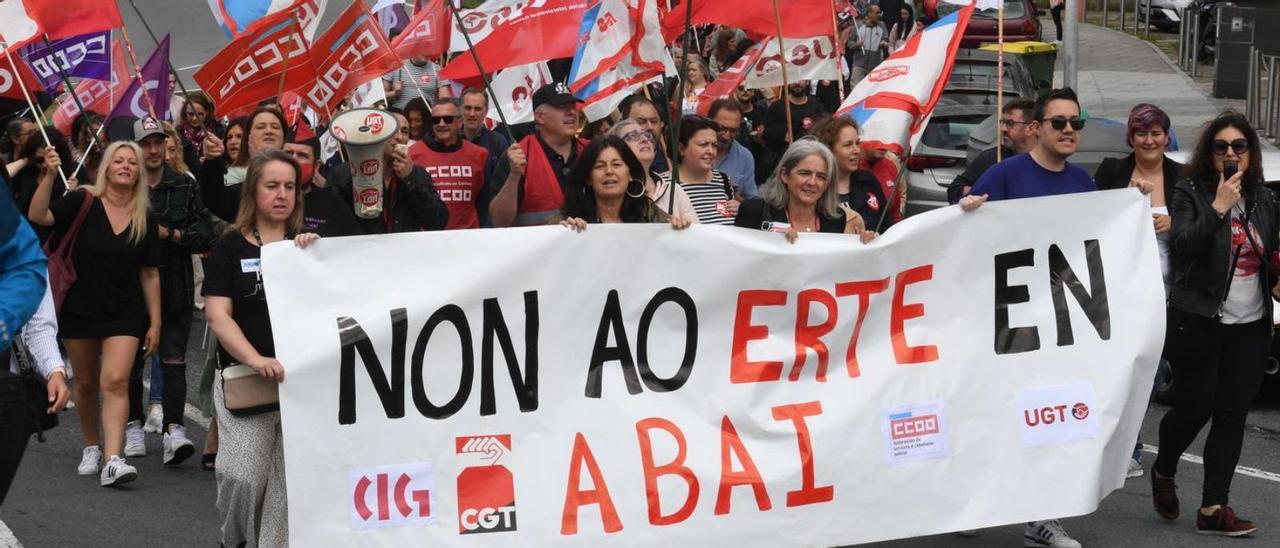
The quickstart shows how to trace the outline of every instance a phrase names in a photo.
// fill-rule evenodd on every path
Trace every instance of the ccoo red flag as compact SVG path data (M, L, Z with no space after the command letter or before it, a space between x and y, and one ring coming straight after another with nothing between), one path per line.
M363 84L401 67L401 61L385 38L376 20L362 1L357 1L341 14L326 33L318 38L312 46L312 61L315 77L310 83L298 89L304 100L319 112L333 112L348 94Z
M303 29L292 11L282 11L270 15L256 23L224 48L193 75L195 79L218 107L219 111L226 113L233 112L279 94L281 89L290 90L303 86L316 79Z
M578 44L578 31L589 2L585 0L546 0L540 3L536 2L521 6L520 11L512 13L497 23L485 38L474 44L474 50L486 72L493 73L501 69L557 58L574 57ZM471 54L465 52L441 70L441 77L457 80L481 75ZM484 25L484 21L474 24L464 19L463 24L469 27Z
M0 97L15 99L19 101L25 101L23 89L27 90L26 94L34 99L37 92L45 90L44 88L21 55L14 57L12 66L8 58L10 54L7 50L0 58ZM18 77L14 77L12 69L17 66Z
M44 0L34 1L27 0L28 13L39 23L50 41L85 34L113 29L124 25L116 0Z
M438 57L446 53L450 42L451 30L448 13L444 0L433 0L426 8L418 10L408 24L390 45L403 60L414 57Z
M758 0L753 2L711 1L694 2L691 7L693 24L718 24L740 29L748 33L771 36L778 35L779 20L782 27L782 36L788 38L803 38L825 35L832 36L834 8L833 0L779 0L777 4L782 13L775 19L774 2ZM677 6L665 14L662 23L664 37L668 43L678 37L684 31L685 7Z

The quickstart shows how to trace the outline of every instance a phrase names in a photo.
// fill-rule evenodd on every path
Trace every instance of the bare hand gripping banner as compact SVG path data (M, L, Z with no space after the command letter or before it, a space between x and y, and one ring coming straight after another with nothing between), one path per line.
M849 235L802 234L794 246L778 234L725 227L646 225L592 225L582 234L559 226L329 239L301 251L288 242L267 246L262 265L279 358L288 373L280 389L293 546L809 546L851 544L1085 514L1121 484L1143 415L1163 338L1164 298L1149 209L1136 191L1124 190L987 204L973 213L947 208L909 219L869 246Z

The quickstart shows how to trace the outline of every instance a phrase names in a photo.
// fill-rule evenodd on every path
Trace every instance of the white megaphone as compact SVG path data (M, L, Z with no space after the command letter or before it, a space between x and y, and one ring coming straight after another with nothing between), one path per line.
M392 113L378 109L360 108L347 111L332 119L331 130L336 140L344 145L353 174L352 187L355 215L367 219L377 218L383 213L382 202L384 164L384 142L396 134L400 124Z

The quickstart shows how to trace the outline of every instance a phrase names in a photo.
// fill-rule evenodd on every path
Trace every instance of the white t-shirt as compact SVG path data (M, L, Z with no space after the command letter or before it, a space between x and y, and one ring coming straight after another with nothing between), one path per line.
M1157 245L1161 266L1162 276L1167 295L1172 282L1171 275L1170 248L1171 232L1166 232L1162 234L1157 234ZM1169 215L1168 206L1153 206L1151 210L1153 214Z
M1253 246L1253 242L1262 242L1260 235L1252 224L1248 227L1253 238L1246 238L1242 212L1238 206L1231 210L1231 227L1232 239L1228 261L1234 259L1237 246L1240 246L1240 253L1231 281L1228 296L1223 305L1220 324L1242 324L1259 320L1265 315L1266 307L1265 296L1258 278L1261 274L1262 261L1265 256L1265 250L1258 250Z

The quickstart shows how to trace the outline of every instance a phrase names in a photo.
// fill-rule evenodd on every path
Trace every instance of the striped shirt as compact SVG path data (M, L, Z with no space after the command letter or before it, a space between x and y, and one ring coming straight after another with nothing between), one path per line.
M733 191L728 178L723 172L712 169L710 181L706 183L689 183L681 180L680 185L688 196L697 215L699 223L715 225L733 225L734 218L723 213L725 202L733 198ZM663 182L669 184L671 180L671 172L659 175Z
M437 100L438 92L441 82L438 72L439 67L435 63L428 61L424 66L419 66L410 61L405 61L402 68L383 77L383 80L394 85L398 82L403 84L398 97L390 102L390 107L403 109L411 99L419 98L418 90L420 87L422 94L430 105L434 105ZM415 81L418 87L414 87Z

